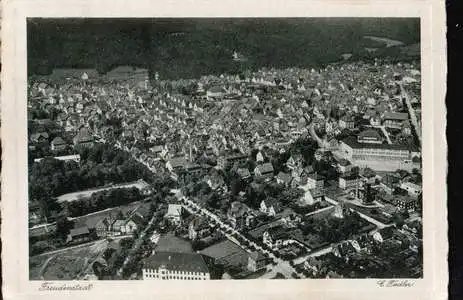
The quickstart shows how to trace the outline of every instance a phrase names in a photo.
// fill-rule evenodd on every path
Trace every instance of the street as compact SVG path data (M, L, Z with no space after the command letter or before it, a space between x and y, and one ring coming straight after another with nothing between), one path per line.
M421 147L422 141L421 129L420 127L416 116L415 111L412 106L410 98L405 88L404 89L402 82L398 85L400 86L401 94L402 97L405 101L408 111L409 111L410 119L414 129L419 141Z
M249 251L249 248L254 248L259 251L266 254L277 263L276 265L271 267L272 269L272 277L278 272L283 274L287 278L291 278L291 274L294 273L298 274L300 277L304 278L304 275L297 272L294 268L290 266L289 262L283 260L276 257L272 252L265 249L258 245L254 242L249 240L245 237L238 231L234 229L229 225L224 222L217 216L208 210L204 208L202 208L197 204L183 195L180 190L176 189L172 189L171 191L181 202L185 204L187 208L191 211L197 210L203 215L208 217L213 220L219 225L219 229L228 238L232 237L231 240L247 251ZM232 236L237 234L243 240L249 243L250 247L245 246ZM229 234L226 232L231 230L232 234Z
M383 223L364 214L356 210L355 210L362 218L375 225L380 229L383 228L391 226ZM339 202L332 199L328 197L325 197L325 200L330 203L334 205L338 205Z

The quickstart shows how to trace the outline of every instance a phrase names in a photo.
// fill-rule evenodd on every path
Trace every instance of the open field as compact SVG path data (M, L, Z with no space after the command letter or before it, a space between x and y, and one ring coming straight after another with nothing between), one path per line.
M193 250L190 242L181 238L177 237L170 233L161 236L156 246L156 251L176 252L189 253L193 252Z
M30 257L29 261L30 275L30 280L69 280L78 279L93 262L102 255L110 243L106 240L100 240L83 247L75 247L71 249L62 251L58 253L54 253L47 255L42 255Z
M119 211L126 214L135 210L144 216L149 212L150 203L138 201L139 202L133 202L126 205L121 206L107 209L97 212L75 218L71 218L75 223L76 227L82 226L86 226L91 228L95 226L101 219L111 216L116 217ZM29 229L29 236L38 236L46 234L48 230L48 232L53 232L57 229L55 223L46 225L40 225L33 227Z
M59 203L64 202L68 202L77 200L90 197L92 194L103 191L115 189L120 188L130 188L134 187L140 190L141 190L149 185L146 182L142 181L138 181L134 182L114 185L107 187L90 189L88 190L71 193L61 195L56 198Z
M92 228L101 220L106 217L112 216L114 218L116 217L119 211L120 211L124 214L130 213L136 210L138 212L143 215L147 213L149 209L150 203L138 202L134 202L129 204L97 212L84 216L74 219L76 227L82 226L86 226Z

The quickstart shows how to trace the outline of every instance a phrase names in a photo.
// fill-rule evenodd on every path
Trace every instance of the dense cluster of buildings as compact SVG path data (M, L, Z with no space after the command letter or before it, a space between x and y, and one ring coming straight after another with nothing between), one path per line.
M211 189L226 198L229 188L221 174L230 170L244 183L258 187L271 183L305 191L301 201L306 206L332 198L352 192L355 198L359 198L359 190L366 194L366 186L374 186L377 201L411 213L416 210L421 194L420 182L411 179L410 172L421 169L419 143L410 122L412 112L401 94L401 87L420 80L418 67L410 63L393 65L378 61L374 63L351 62L315 70L290 68L283 70L267 69L235 75L205 76L198 79L170 81L160 80L148 81L148 71L139 68L119 67L102 76L93 70L55 70L51 76L34 78L29 81L29 115L34 124L29 135L29 151L36 152L38 148L54 156L75 159L73 148L90 147L97 141L107 142L129 152L152 171L166 174L182 185L194 182L206 182ZM262 231L259 239L272 250L299 255L312 250L298 228L305 214L288 210L279 199L269 198L260 202L259 208L251 208L239 201L229 203L223 218L237 230L254 229L265 217L284 224ZM143 279L208 280L210 276L202 255L160 251L146 259L143 269ZM314 139L320 147L314 154L314 161L326 163L336 173L329 179L317 172L298 154L291 154L284 164L284 171L276 170L269 157L284 153L301 137ZM142 223L135 217L118 220L102 220L95 226L98 237L133 233ZM206 238L210 228L205 220L195 219L188 221L188 237L193 240ZM184 227L183 204L170 204L165 217L172 224ZM339 206L330 202L331 207L323 207L330 217L343 218ZM250 269L259 269L261 261L258 253L249 261ZM420 97L412 93L414 108L419 109ZM78 238L89 229L81 229L72 239ZM398 170L405 170L408 175L402 176ZM343 252L341 245L332 251ZM252 167L248 164L251 159L256 163ZM357 250L357 243L349 243Z

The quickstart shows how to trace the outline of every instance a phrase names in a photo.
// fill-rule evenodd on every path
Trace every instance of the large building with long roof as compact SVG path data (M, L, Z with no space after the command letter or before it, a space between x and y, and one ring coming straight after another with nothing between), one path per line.
M195 253L162 252L156 252L155 254L145 260L142 271L143 273L143 280L210 280L210 273L208 267L204 258L201 254Z

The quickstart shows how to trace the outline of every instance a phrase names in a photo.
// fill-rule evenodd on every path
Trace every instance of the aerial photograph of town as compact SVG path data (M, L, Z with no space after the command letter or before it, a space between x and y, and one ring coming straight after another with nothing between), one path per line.
M62 19L30 18L27 23L28 84L27 88L29 269L29 280L167 280L379 278L423 278L421 123L420 22L419 18L240 18Z

